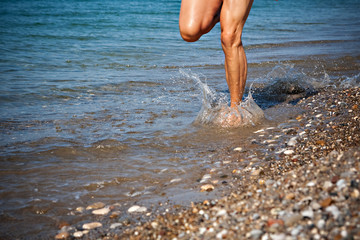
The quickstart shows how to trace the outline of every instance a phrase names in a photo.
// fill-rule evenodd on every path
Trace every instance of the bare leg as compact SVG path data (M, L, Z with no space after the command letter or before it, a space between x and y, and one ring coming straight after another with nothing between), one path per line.
M224 0L223 6L222 6L220 18L221 30L221 40L223 49L225 56L225 64L226 78L230 93L230 105L233 109L238 106L243 96L245 87L247 72L247 62L241 38L243 28L250 11L253 1L254 0Z
M204 34L208 33L216 24L220 19L220 13L221 7L223 0L182 0L179 19L179 23L180 33L182 37L185 41L192 42L196 41Z

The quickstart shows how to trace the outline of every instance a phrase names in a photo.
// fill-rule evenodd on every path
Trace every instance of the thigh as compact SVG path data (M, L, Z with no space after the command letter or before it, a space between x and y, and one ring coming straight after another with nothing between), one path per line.
M201 31L210 27L213 22L213 20L219 12L222 4L223 0L182 0L181 5L180 13L179 22L180 27L184 27L187 28L191 27L197 29Z
M231 33L238 33L241 37L242 30L245 24L247 18L250 12L251 7L254 0L224 0L224 2L221 10L220 21L222 31L225 31Z

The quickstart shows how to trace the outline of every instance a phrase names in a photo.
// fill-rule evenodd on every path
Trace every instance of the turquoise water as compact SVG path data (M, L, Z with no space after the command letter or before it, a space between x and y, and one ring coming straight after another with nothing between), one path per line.
M222 96L228 96L223 66L224 59L219 39L220 31L219 26L195 43L183 42L178 31L178 16L180 1L112 1L108 0L100 1L36 1L1 1L0 8L0 222L0 238L51 236L56 232L56 223L66 217L71 209L97 201L112 203L130 204L146 200L147 204L168 199L176 200L178 195L194 191L192 185L211 164L206 151L239 145L251 131L243 130L225 130L194 123L201 109L203 98L202 90L194 79L200 76L200 80ZM300 76L318 89L329 84L339 85L350 78L353 84L359 84L360 28L360 1L275 1L255 0L242 37L249 62L248 84L263 85L282 77L290 81ZM277 102L254 92L255 100L264 110ZM165 184L179 177L183 180L170 185ZM164 198L164 188L169 193Z

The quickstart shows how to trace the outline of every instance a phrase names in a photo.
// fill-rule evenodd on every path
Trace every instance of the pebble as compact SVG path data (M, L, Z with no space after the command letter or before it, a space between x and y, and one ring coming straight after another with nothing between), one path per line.
M114 223L110 225L110 229L114 229L118 227L122 226L122 223Z
M295 146L297 142L297 137L293 137L288 141L287 145L290 146Z
M295 194L294 193L290 193L286 195L285 198L287 200L291 200L295 198Z
M329 197L325 199L320 202L320 206L323 208L325 208L329 206L332 202L332 198Z
M296 223L302 219L302 215L301 215L297 213L293 213L295 214L290 214L290 215L284 218L284 224L289 227L290 226L291 226Z
M311 187L317 186L316 185L316 183L312 181L310 182L308 182L306 186Z
M249 235L251 236L248 236L252 239L260 239L260 238L263 233L262 231L257 229L253 229L250 233Z
M235 151L239 151L240 153L243 149L241 147L237 147L233 150Z
M170 182L171 183L179 182L183 179L179 178L174 178L176 179L171 179Z
M327 206L326 211L331 213L334 217L336 219L338 219L339 215L340 217L340 212L338 208L334 205L332 205L328 207Z
M214 190L214 186L210 184L206 184L202 186L201 187L201 192L208 191L208 192Z
M334 185L329 181L325 181L323 187L323 189L327 191L329 189Z
M310 208L307 209L301 212L301 215L305 218L313 219L314 215L314 213L312 209Z
M61 239L65 239L69 237L70 236L68 232L61 232L55 236L55 239L60 240Z
M226 235L228 232L226 229L223 229L223 230L216 234L216 238L221 239L223 239Z
M285 155L289 155L294 154L294 150L286 150L283 152Z
M85 229L89 230L92 229L102 227L102 224L99 222L90 222L92 223L87 223L83 224L82 228Z
M324 228L325 224L326 224L324 219L320 219L317 223L316 225L318 229L319 228L321 230Z
M73 233L73 235L75 238L79 238L83 237L84 233L81 231L77 231Z
M108 208L102 208L100 209L94 210L93 209L92 214L97 215L107 215L110 211L110 209Z
M128 209L129 214L130 213L137 213L146 212L147 210L147 208L145 207L143 207L136 205L133 206Z
M90 210L104 208L105 206L105 204L101 202L97 202L97 203L92 204L87 207L86 210Z
M286 239L286 235L284 233L281 233L277 234L270 234L270 238L273 240L285 240Z
M346 187L346 181L344 179L340 179L340 180L336 182L336 185L340 191L341 190L345 187Z
M84 207L77 207L76 210L77 212L82 213L86 210L85 209Z

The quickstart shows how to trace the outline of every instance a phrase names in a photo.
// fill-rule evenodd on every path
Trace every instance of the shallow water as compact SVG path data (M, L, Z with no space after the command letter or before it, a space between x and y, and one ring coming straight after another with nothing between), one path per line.
M206 115L201 109L206 105L211 112L220 104L227 104L229 95L224 77L223 56L219 40L219 26L197 43L189 44L180 40L177 24L179 1L148 1L59 1L51 3L40 1L4 1L0 8L0 82L0 225L0 238L54 236L59 221L66 220L73 224L83 219L67 215L76 207L100 201L110 204L119 203L125 207L135 203L141 203L148 206L168 200L186 205L205 196L198 191L198 180L219 161L218 156L225 156L229 149L245 145L256 129L278 123L301 111L291 106L299 99L332 85L342 88L359 84L360 35L358 10L360 5L355 1L303 1L299 2L255 1L244 32L244 42L249 63L248 90L251 84L254 101L265 111L265 118L256 126L249 125L245 128L225 129L196 120Z

